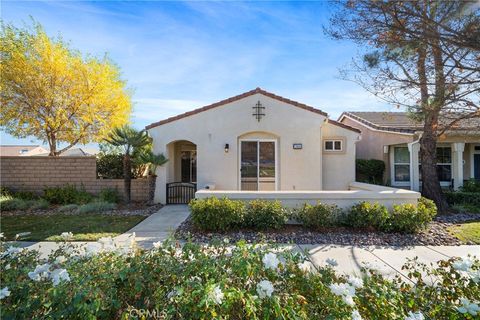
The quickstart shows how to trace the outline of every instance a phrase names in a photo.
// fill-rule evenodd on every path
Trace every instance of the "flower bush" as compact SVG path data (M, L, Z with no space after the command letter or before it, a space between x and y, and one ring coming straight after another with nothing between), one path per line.
M480 295L480 261L472 257L442 261L433 266L426 266L413 259L404 266L409 280L399 277L388 280L374 270L365 269L361 277L339 275L331 262L316 268L301 254L262 244L250 245L240 242L232 246L219 241L206 246L188 243L182 246L170 240L154 244L153 250L145 251L137 248L133 237L119 243L108 237L84 247L64 244L43 260L36 251L1 245L0 250L1 262L0 315L1 319L94 319L119 319L140 318L147 313L161 319L429 319L478 319L480 312L478 302Z

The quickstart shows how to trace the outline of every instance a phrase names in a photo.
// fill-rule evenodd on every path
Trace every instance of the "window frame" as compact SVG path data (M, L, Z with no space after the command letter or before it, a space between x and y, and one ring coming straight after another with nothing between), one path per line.
M322 148L324 152L329 153L344 153L345 151L345 144L346 139L343 137L327 137L323 139L323 144ZM332 144L332 149L327 149L327 143L328 143L331 142ZM340 144L340 149L335 149L335 144L339 142Z
M412 185L411 184L411 166L410 151L408 147L408 145L398 145L396 146L392 146L391 157L390 156L391 166L391 184L394 186L401 186L403 187ZM409 174L408 176L408 180L404 180L402 181L396 180L396 178L395 169L397 165L400 166L408 166L408 170ZM408 162L396 162L395 157L395 149L397 149L398 148L403 148L407 149L409 158Z

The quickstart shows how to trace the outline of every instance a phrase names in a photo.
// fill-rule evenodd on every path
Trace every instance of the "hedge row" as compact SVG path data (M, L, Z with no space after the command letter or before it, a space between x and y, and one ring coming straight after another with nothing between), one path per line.
M425 228L437 213L437 209L433 201L424 198L420 199L418 205L407 204L395 205L391 211L381 204L376 203L362 202L354 206L349 210L341 210L336 206L319 203L315 205L305 204L302 208L290 210L284 207L277 201L254 200L249 202L211 197L211 198L193 200L190 204L194 226L206 231L225 231L244 228L264 229L277 229L283 226L289 218L297 220L308 228L317 229L328 227L345 226L355 228L367 228L387 232L398 232L413 233Z

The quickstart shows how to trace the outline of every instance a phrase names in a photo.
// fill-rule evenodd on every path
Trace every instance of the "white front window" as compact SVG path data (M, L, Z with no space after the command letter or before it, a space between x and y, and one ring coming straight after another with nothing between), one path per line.
M408 147L394 147L394 159L393 164L394 172L393 177L395 182L410 182L410 156L409 152Z
M327 139L329 140L324 140L324 150L327 151L342 151L343 149L343 141L341 140L333 140Z

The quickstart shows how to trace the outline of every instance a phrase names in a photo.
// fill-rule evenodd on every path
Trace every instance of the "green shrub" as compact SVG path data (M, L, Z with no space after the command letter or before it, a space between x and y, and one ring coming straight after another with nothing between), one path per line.
M426 228L429 222L431 222L433 218L437 213L437 209L434 202L425 198L420 198L417 205L411 204L393 205L393 210L389 220L389 222L384 231L414 233Z
M107 211L115 209L116 205L113 203L112 203L100 201L96 202L92 202L79 206L77 210L77 213L82 214L89 213L93 213Z
M116 188L107 188L101 190L98 196L99 200L103 201L104 202L115 203L119 203L121 199L121 196L119 192Z
M69 205L64 205L58 208L57 211L61 213L66 213L77 212L79 206L75 204L67 204Z
M40 199L38 200L31 200L30 210L31 209L36 210L43 209L47 209L49 206L50 205L48 201L44 199Z
M13 195L13 193L9 188L2 186L0 186L0 196L3 197L8 197Z
M384 206L378 203L372 203L363 201L357 204L352 207L348 213L345 219L344 223L349 226L354 227L363 228L374 227L372 228L382 229L388 222L389 216L388 209Z
M14 192L13 197L16 198L24 200L35 200L39 199L39 196L33 192L27 191L16 191L18 192Z
M31 202L27 200L20 199L8 197L2 197L1 201L0 202L0 210L5 211L22 210L26 210L30 208L31 204Z
M111 179L123 179L123 154L110 154L100 153L97 157L97 175L104 178ZM142 175L146 165L137 159L137 154L132 154L132 179L140 178Z
M242 201L231 200L226 198L222 199L219 199L215 197L211 197L206 199L196 199L190 202L191 216L193 222L195 226L203 230L214 231L226 231L233 228L242 226L244 220L245 210L246 210L245 205Z
M453 205L452 208L455 212L460 213L465 213L469 214L474 213L480 213L480 207L470 205L466 204L462 204L464 205Z
M85 204L93 200L93 196L87 192L83 188L79 190L75 186L69 185L61 187L53 187L44 189L44 194L43 198L52 204Z
M276 229L280 228L284 225L287 220L287 210L283 207L279 201L253 200L248 203L245 213L244 219L243 226L262 230L271 228Z
M480 195L480 182L479 180L471 179L469 180L464 182L464 184L461 188L461 191L466 192L472 192L479 193Z
M88 247L88 253L64 244L47 256L32 248L23 251L0 242L0 279L2 291L0 310L2 319L235 319L361 319L441 319L478 319L478 315L469 314L478 304L480 288L477 282L480 262L476 257L453 258L426 265L415 259L407 262L402 268L410 281L402 277L385 276L380 272L367 267L359 278L343 274L338 270L322 263L314 267L300 254L263 244L249 246L242 242L235 244L214 243L207 246L188 242L179 247L173 240L157 244L152 250L132 249L129 242L117 242L113 245L108 244L109 238ZM265 262L267 256L279 262L277 268L269 267ZM155 316L146 316L147 311Z
M318 228L336 226L339 222L340 217L341 219L342 211L335 205L329 205L318 202L316 205L305 204L298 212L297 217L301 223L302 222L304 226L316 229Z
M480 208L480 192L470 192L456 191L452 191L450 192L444 192L447 201L449 205L453 206L454 205L465 205L475 206L479 208Z
M383 176L385 169L385 165L384 161L375 159L365 160L367 159L356 159L356 181L368 183L379 184L383 184Z

